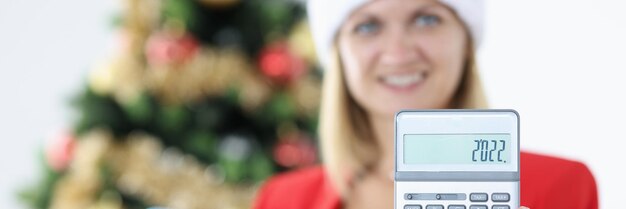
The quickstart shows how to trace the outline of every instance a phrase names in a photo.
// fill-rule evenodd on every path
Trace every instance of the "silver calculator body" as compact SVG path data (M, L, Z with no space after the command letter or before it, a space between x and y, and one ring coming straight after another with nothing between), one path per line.
M410 110L398 112L395 117L395 154L394 209L518 209L520 204L519 136L519 114L513 110Z

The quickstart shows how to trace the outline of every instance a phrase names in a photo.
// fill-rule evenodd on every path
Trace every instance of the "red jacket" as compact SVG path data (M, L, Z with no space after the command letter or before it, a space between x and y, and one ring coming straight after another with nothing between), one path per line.
M520 161L521 177L521 204L532 209L598 209L598 200L595 180L588 168L582 163L557 158L522 152ZM252 209L338 209L342 206L338 193L334 190L326 176L322 166L313 167L278 175L269 179L260 190Z

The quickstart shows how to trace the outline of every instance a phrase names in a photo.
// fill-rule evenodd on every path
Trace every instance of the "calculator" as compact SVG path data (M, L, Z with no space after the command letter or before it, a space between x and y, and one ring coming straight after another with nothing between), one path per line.
M395 154L394 209L518 209L520 202L519 131L519 114L514 110L408 110L399 112L395 116Z

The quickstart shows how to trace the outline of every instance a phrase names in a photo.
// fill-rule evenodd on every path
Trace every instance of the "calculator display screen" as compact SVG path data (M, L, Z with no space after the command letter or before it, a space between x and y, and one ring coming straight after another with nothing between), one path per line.
M502 164L511 164L511 134L405 134L403 138L404 142L403 151L403 162L408 165L415 164Z

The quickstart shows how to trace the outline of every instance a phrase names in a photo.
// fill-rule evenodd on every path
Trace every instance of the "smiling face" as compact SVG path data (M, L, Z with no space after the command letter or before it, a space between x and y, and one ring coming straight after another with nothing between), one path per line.
M454 12L436 0L373 0L352 13L340 29L338 36L338 46L346 83L349 92L355 100L360 105L372 116L392 117L397 111L404 109L425 109L448 108L462 77L469 43L467 32L463 25Z

